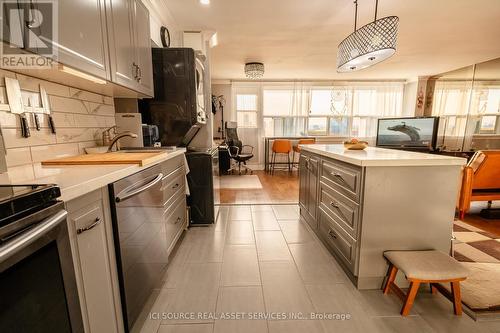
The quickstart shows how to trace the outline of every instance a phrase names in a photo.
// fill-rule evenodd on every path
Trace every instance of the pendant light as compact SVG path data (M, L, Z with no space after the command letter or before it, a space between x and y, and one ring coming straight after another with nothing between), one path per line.
M340 43L338 47L337 70L338 73L357 71L369 67L387 59L393 55L396 51L396 46L399 18L396 16L388 16L377 20L378 0L376 0L374 21L363 26L357 30L357 13L358 5L357 0L354 1L355 7L354 32L352 33Z

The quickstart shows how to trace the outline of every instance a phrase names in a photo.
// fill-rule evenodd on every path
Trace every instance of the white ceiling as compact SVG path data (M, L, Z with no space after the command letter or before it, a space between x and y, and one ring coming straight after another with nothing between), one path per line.
M400 19L397 53L392 58L371 68L352 73L338 74L335 67L338 43L353 31L354 4L352 0L212 0L209 6L201 5L198 0L164 0L178 25L185 30L216 30L218 35L219 45L212 50L212 79L244 79L243 64L248 61L263 61L266 67L265 79L332 79L339 80L362 79L412 79L418 76L432 75L486 60L500 57L500 0L380 0L378 17L397 15ZM358 0L359 8L358 27L372 21L375 0Z

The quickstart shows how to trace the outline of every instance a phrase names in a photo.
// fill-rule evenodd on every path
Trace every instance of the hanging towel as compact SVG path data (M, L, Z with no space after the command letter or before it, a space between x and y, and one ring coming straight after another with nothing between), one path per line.
M187 175L190 171L188 163L186 158L184 154L183 156L185 171L185 187L186 195L190 195L189 185L188 184Z

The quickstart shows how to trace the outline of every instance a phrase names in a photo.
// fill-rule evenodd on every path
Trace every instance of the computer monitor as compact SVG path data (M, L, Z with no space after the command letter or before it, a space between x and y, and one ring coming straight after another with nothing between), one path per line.
M411 118L387 118L378 120L377 139L376 145L379 147L396 148L404 148L425 149L434 150L436 146L439 118L437 117L413 117Z

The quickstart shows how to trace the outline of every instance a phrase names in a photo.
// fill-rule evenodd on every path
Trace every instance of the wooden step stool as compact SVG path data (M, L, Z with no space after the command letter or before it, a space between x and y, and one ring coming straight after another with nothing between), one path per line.
M404 303L401 312L402 317L408 315L414 302L415 297L421 283L430 283L432 294L438 290L445 296L453 302L455 315L461 315L462 311L460 288L460 282L466 279L468 275L468 270L461 264L453 258L448 255L436 250L429 250L427 251L388 251L384 252L384 256L389 262L389 267L388 272L383 290L384 294L388 294L392 290ZM394 283L398 270L402 270L410 284L407 295ZM451 283L451 293L439 283Z

